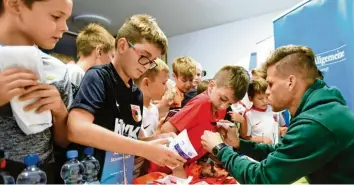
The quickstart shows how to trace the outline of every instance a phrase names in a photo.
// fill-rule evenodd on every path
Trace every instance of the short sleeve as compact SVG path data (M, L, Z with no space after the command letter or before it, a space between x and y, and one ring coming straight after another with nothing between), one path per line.
M95 114L98 110L102 108L104 103L105 97L105 88L103 75L101 74L100 73L99 69L94 68L87 71L84 77L81 82L80 86L72 104L71 109L76 108L81 108L86 110L93 114Z
M206 122L209 117L210 116L204 116L210 114L209 112L211 112L210 102L203 98L204 99L194 99L190 101L177 113L171 118L169 120L170 123L180 132L184 130L184 129L188 129L192 127L199 122L205 119L206 120Z
M251 136L252 132L252 123L250 118L251 116L251 112L246 112L244 115L245 119L247 123L247 136Z

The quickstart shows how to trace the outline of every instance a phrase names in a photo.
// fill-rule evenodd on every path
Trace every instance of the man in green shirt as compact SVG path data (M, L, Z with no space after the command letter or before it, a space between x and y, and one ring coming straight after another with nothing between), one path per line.
M275 112L287 109L291 112L292 118L288 131L280 142L276 145L258 144L248 141L238 139L235 128L224 129L221 133L224 139L217 133L206 131L202 137L202 144L207 150L217 156L224 166L241 184L290 184L305 176L309 183L320 184L341 183L354 184L354 115L348 107L339 90L328 86L318 78L319 73L315 63L315 55L310 48L302 46L284 46L275 50L265 63L264 68L267 72L268 88L266 92L269 97L270 104ZM244 154L258 161L251 161L239 155ZM226 146L224 141L233 148Z

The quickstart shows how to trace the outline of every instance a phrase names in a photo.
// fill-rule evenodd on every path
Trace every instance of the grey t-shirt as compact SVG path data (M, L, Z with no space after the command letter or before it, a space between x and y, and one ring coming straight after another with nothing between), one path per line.
M23 160L26 155L35 153L40 156L41 163L49 163L54 162L52 133L51 135L51 129L47 129L42 132L36 134L28 135L24 134L18 126L12 113L10 104L0 107L0 150L4 150L8 155L8 160L10 160L23 163ZM42 52L42 60L44 68L44 72L47 84L53 85L57 88L61 95L63 102L68 106L70 105L73 99L72 90L71 84L69 80L68 71L66 65L57 59L53 57Z

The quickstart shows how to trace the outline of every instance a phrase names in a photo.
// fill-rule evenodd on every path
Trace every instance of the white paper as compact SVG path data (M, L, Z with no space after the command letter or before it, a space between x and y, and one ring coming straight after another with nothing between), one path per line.
M193 177L189 177L186 179L179 178L171 175L168 175L161 179L156 180L150 183L147 184L185 184L183 185L188 184L192 181Z
M2 46L0 49L0 69L3 70L10 68L21 68L30 70L36 74L39 78L39 82L43 83L45 80L43 73L43 64L41 60L41 54L38 48L34 46ZM20 97L14 97L10 102L13 113L15 118L18 125L24 133L28 135L40 132L47 128L52 126L52 116L50 111L46 111L40 114L35 113L35 110L30 111L26 112L22 109L26 106L36 101L38 99L33 99L25 101L19 101L18 98Z
M191 159L197 156L198 154L191 143L188 136L187 130L183 130L178 136L170 140L168 147L176 152L182 157L187 160ZM173 169L176 167L170 167L169 168Z

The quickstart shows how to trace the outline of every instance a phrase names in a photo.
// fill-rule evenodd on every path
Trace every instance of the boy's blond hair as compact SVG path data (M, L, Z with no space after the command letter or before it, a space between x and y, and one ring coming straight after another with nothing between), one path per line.
M228 65L223 67L222 67L216 74L213 79L215 82L218 88L223 87L232 88L234 91L234 96L237 100L241 100L245 95L247 91L249 83L250 83L250 77L248 73L243 67L239 66Z
M96 49L97 46L101 45L103 52L106 53L114 49L114 37L103 27L97 24L93 23L87 25L78 35L76 39L77 54L77 58L84 57L91 55L92 51Z
M57 53L52 53L48 54L58 59L64 63L65 64L69 63L70 62L75 61L75 60L74 58L63 54Z
M201 81L202 82L198 85L197 90L197 94L203 93L204 91L208 89L208 86L211 80L205 80Z
M155 61L156 65L157 66L153 68L148 70L142 75L137 79L133 82L138 86L140 86L141 81L145 78L147 78L153 81L154 81L156 76L161 72L163 71L164 72L169 73L169 68L167 64L162 60L158 58Z
M164 55L167 51L168 47L167 38L166 36L159 27L156 21L152 16L143 14L137 14L127 19L123 25L118 31L115 43L116 48L117 46L118 40L122 38L126 39L133 44L138 43L145 41L152 44L156 47L162 50L162 55Z
M179 76L186 77L184 78L192 79L195 77L196 73L196 62L193 58L185 56L183 57L179 57L174 60L172 64L173 73L178 77Z
M262 67L254 69L251 71L252 76L253 75L255 75L261 78L265 79L266 77L266 73L263 69Z
M247 92L249 97L253 98L256 94L264 94L266 92L268 84L267 84L266 80L262 78L257 78L259 79L254 80L253 79L251 83L250 83L248 88L248 92Z

